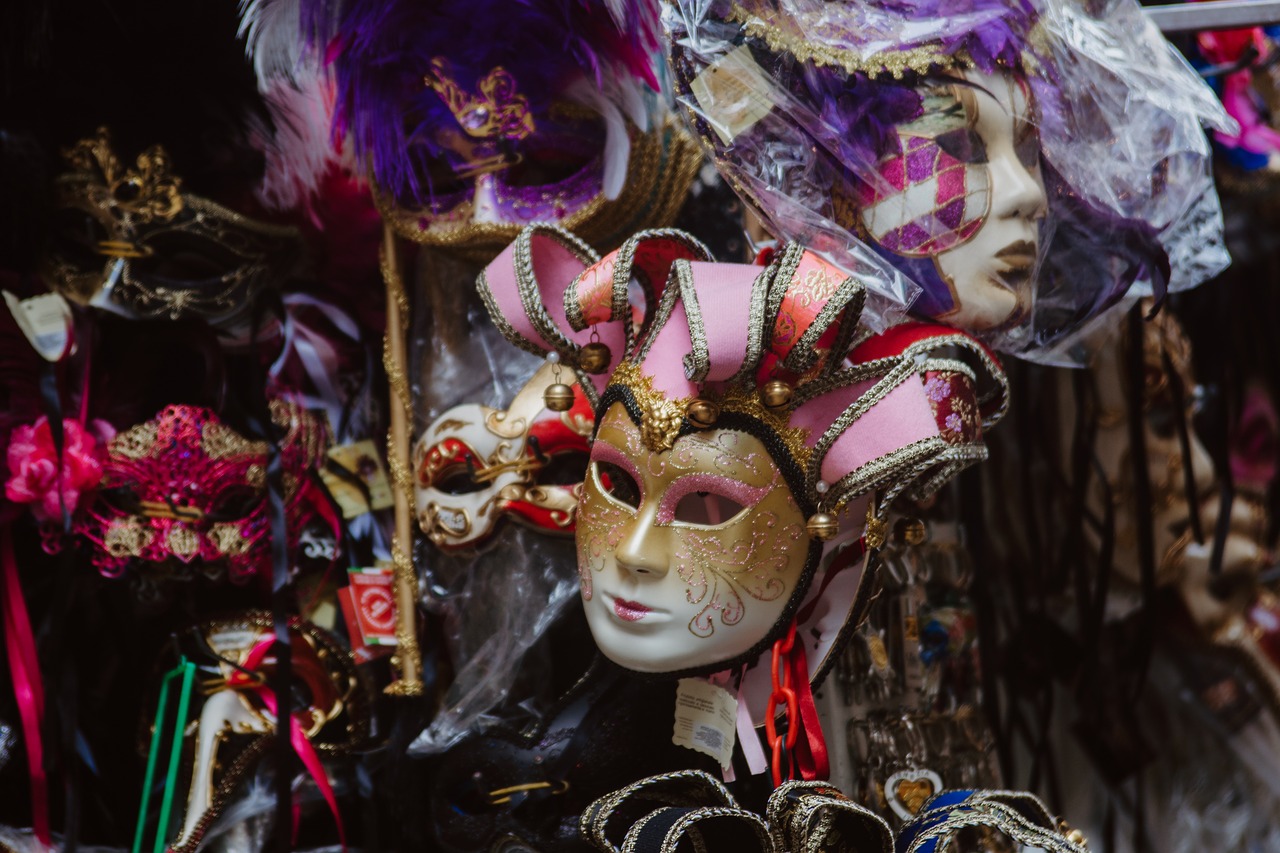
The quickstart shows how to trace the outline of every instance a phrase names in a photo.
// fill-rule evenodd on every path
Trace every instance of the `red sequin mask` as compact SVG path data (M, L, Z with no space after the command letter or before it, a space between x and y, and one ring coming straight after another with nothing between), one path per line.
M176 404L165 408L153 419L119 433L111 441L98 501L77 521L75 531L94 544L93 564L106 576L119 577L133 561L159 563L174 560L182 564L225 565L231 581L240 582L269 567L270 520L267 503L266 474L269 448L265 442L246 440L206 408ZM275 399L271 404L272 421L285 432L280 447L290 545L316 513L318 494L308 474L321 463L327 443L326 429L313 416L294 404Z

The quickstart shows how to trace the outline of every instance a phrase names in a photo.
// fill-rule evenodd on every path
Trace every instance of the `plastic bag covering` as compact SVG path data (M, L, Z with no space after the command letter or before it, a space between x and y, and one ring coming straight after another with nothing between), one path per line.
M1232 124L1211 91L1130 0L1112 0L1086 8L1057 0L676 0L663 11L677 96L723 174L779 237L802 241L863 278L881 298L868 306L882 324L894 320L885 300L941 320L958 307L953 282L935 258L973 236L984 201L993 219L1002 214L990 198L990 186L1000 190L994 164L959 189L978 216L959 225L948 219L955 165L985 163L981 140L971 145L976 112L959 92L1013 76L1026 111L1014 124L1020 150L1026 138L1039 140L1026 156L1043 187L1035 266L1024 272L1019 310L981 334L996 348L1036 360L1079 364L1072 333L1115 304L1135 285L1158 294L1194 287L1226 266L1221 214L1209 171L1209 146L1200 124L1228 129ZM886 234L871 238L865 214L876 201L896 193L905 198L903 176L892 171L893 154L905 165L907 191L938 186L930 215L913 223L923 231L910 256L888 250ZM955 135L930 166L928 179L917 177L901 141L920 134L920 124L955 115L959 103L971 132Z
M470 732L484 729L505 699L535 715L555 697L512 694L551 680L538 678L538 667L548 663L525 654L577 597L576 559L571 537L557 538L508 522L478 552L444 553L421 537L416 562L424 608L439 617L455 676L435 721L410 747L410 754L423 755L443 752ZM416 435L449 408L464 403L480 403L503 410L543 362L510 346L494 328L473 286L477 269L436 252L423 252L419 257L413 352Z

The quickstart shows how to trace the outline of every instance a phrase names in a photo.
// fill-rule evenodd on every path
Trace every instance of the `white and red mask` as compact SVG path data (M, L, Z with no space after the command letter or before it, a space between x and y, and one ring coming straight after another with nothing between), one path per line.
M480 404L464 404L445 411L429 426L414 449L414 470L417 516L421 528L435 545L447 551L482 546L506 517L552 534L572 535L589 452L588 441L594 425L591 407L578 385L574 384L574 405L565 413L547 410L543 396L547 388L558 381L550 364L535 373L505 411Z

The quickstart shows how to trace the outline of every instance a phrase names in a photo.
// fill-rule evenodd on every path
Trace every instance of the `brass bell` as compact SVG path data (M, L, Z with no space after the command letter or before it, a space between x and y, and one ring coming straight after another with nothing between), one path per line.
M713 426L719 418L720 412L719 406L705 399L696 399L688 404L686 411L687 418L693 425L699 428L707 428Z
M785 382L776 379L768 382L761 388L760 397L763 404L766 408L775 409L787 406L791 401L793 394L793 389Z
M591 374L603 374L607 369L611 359L611 351L607 345L598 341L593 341L581 346L577 356L577 365L584 371Z
M547 409L556 412L564 412L570 410L574 403L574 394L571 386L561 383L556 383L547 387L544 393L544 401Z
M913 546L922 544L927 539L927 529L925 524L921 519L912 517L899 518L895 523L894 528L895 538L900 542Z
M806 529L810 536L819 541L827 541L835 537L839 530L838 520L831 514L824 512L816 512L807 519Z

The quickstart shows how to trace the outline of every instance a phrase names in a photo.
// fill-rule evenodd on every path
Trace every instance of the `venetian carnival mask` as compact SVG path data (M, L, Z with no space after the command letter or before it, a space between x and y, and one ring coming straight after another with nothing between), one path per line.
M558 413L547 408L543 396L556 379L549 364L538 370L505 411L478 404L459 405L441 414L423 434L414 451L415 488L419 525L436 546L448 550L478 546L487 541L503 518L510 518L547 533L572 534L593 423L590 406L577 385L571 408Z
M524 348L546 347L568 365L581 363L582 323L534 324L554 304L571 317L599 316L610 292L634 278L657 284L662 296L653 320L626 348L627 357L604 379L579 371L580 380L605 385L576 529L581 593L593 636L604 655L627 668L652 673L712 672L754 659L797 615L828 541L837 535L841 512L874 491L870 527L879 531L878 508L904 490L927 492L982 454L981 424L998 416L993 400L951 393L951 373L976 384L977 374L957 360L935 361L927 354L943 344L980 350L971 340L944 327L903 326L892 338L863 336L857 345L862 293L856 282L811 253L789 246L768 268L702 261L689 240L670 230L641 234L589 267L562 264L564 235L551 229L530 229L483 273L491 310L502 310L499 328L519 326ZM512 303L506 293L542 293L542 303ZM847 601L833 608L842 624L855 604ZM552 274L570 278L559 291L544 278ZM989 358L990 377L1002 376Z
M804 573L811 548L803 514L760 438L732 430L710 430L679 437L668 451L654 452L644 446L639 428L617 402L605 414L595 440L583 497L578 540L581 593L592 634L611 658L635 670L666 671L697 667L742 655L780 619Z
M151 749L167 756L175 731L184 742L181 767L169 767L177 776L180 831L167 840L170 851L192 851L201 847L216 819L232 805L273 745L279 724L273 678L276 665L272 619L267 612L249 611L238 615L210 620L175 636L181 661L163 682L156 724L151 731ZM312 624L294 618L289 625L292 688L291 739L302 766L327 800L334 796L324 763L366 744L370 735L372 687L356 666L351 654L334 636ZM144 802L143 814L151 813L149 800ZM162 821L160 834L170 831ZM180 717L188 707L189 719Z
M851 193L843 184L833 187L834 220L862 234L896 264L932 262L936 276L920 275L922 281L938 280L945 289L927 286L914 307L920 313L975 332L987 332L1022 320L1030 309L1031 287L1038 262L1039 220L1045 213L1047 201L1039 166L1039 144L1030 114L1029 90L1022 79L1010 73L984 74L969 70L961 81L924 88L921 117L899 126L893 149L876 164L879 180L862 185ZM848 194L856 194L857 204L842 203Z
M309 34L336 82L335 126L350 136L355 154L371 168L375 200L386 221L401 237L487 261L529 223L554 222L573 228L593 245L615 245L639 227L670 222L683 200L699 160L695 145L656 104L657 20L650 4L584 2L567 9L550 1L495 5L479 17L474 4L415 5L402 0L375 8L369 4L309 0L317 20L332 21L332 30Z
M184 192L164 149L156 145L139 155L132 169L122 164L112 150L107 130L100 128L96 136L79 142L64 154L70 169L56 179L57 223L51 252L45 263L44 275L50 287L75 302L100 306L136 319L167 319L200 318L224 330L238 329L248 322L257 294L289 274L300 257L300 236L295 229L257 222L203 198Z
M93 563L105 576L120 576L129 565L164 564L169 571L198 565L206 572L226 571L232 581L242 583L270 565L270 527L266 483L268 448L264 442L247 440L205 408L177 404L163 409L154 419L118 433L111 439L97 500L75 522L75 531L94 545ZM322 462L328 441L325 428L309 413L288 401L273 400L270 407L273 423L285 432L280 447L289 535L294 542L315 512L314 502L320 499L310 475Z
M1153 322L1143 324L1141 345L1144 367L1141 393L1146 470L1152 498L1152 540L1158 582L1188 584L1188 589L1202 588L1192 598L1192 612L1201 624L1214 625L1222 621L1224 601L1208 595L1209 566L1221 510L1220 491L1210 454L1195 433L1192 418L1196 384L1191 368L1191 345L1177 322L1168 312L1161 312ZM1119 341L1098 352L1091 374L1097 394L1098 428L1094 444L1101 475L1087 494L1090 510L1099 518L1105 517L1109 502L1115 514L1115 541L1113 563L1120 578L1135 587L1140 583L1139 530L1135 493L1135 472L1127 411L1127 385L1122 357L1126 345ZM1259 497L1240 490L1234 495L1222 562L1224 578L1255 575L1269 561L1265 546L1266 514ZM1063 387L1064 414L1070 418L1077 409Z
M726 179L776 236L816 246L839 267L857 273L880 298L870 303L881 325L895 321L901 309L975 334L994 347L1041 360L1079 360L1066 345L1096 316L1116 304L1135 281L1145 280L1159 296L1173 277L1178 287L1192 286L1225 266L1219 208L1204 169L1208 152L1197 123L1224 119L1203 84L1137 11L1113 5L1097 12L1027 0L1002 5L970 0L942 7L931 1L835 0L818 4L789 0L675 0L663 10L678 98ZM1171 272L1170 257L1177 252L1184 266ZM1145 96L1153 86L1179 95Z

